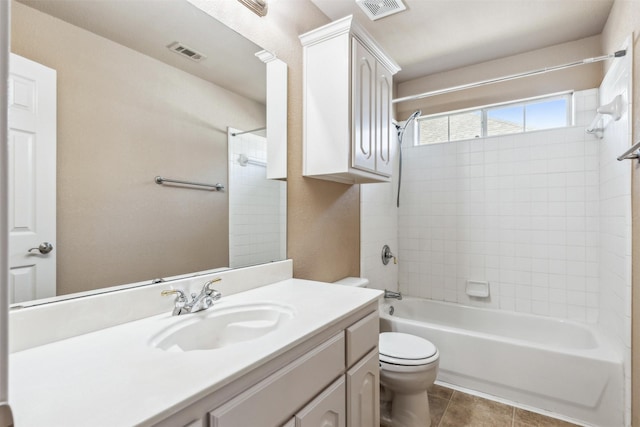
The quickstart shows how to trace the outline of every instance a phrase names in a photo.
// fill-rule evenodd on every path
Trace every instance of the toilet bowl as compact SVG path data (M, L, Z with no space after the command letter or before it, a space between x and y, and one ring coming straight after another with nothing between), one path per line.
M393 332L387 332L379 334L380 385L383 389L381 394L390 406L390 413L382 415L382 420L385 424L395 427L428 427L431 423L427 390L434 382L438 373L439 353L436 347L426 339L408 334Z
M409 334L394 332L384 332L379 335L379 354L381 395L381 424L391 427L429 427L431 423L427 390L435 381L438 371L439 353L436 347L426 339ZM333 283L349 286L367 287L369 282L366 278L348 277ZM387 406L391 407L389 411L384 411Z

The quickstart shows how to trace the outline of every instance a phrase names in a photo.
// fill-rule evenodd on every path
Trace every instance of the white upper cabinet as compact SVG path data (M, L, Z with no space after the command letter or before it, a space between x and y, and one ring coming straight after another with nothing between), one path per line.
M267 158L266 175L267 179L275 179L286 180L287 176L287 81L288 75L287 68L287 64L278 58L270 52L264 50L256 53L256 56L266 64L266 76L267 106L266 120L267 134Z
M392 77L400 68L376 43L367 32L349 16L300 36L304 51L304 152L303 175L311 177L347 183L386 182L390 180L395 143L391 114L392 88Z

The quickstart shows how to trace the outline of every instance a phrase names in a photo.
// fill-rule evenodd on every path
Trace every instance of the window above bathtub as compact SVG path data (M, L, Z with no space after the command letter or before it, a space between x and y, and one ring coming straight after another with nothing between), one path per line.
M572 116L573 92L564 92L544 96L473 108L423 116L417 119L418 135L416 139L416 145L422 145L471 139L483 137L519 133L570 126L572 125Z

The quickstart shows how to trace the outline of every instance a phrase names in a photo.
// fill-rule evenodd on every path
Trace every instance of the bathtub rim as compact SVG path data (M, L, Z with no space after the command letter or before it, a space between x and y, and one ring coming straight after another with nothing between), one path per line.
M618 347L612 339L607 336L598 324L584 323L572 320L492 308L479 307L444 301L435 300L407 295L403 295L403 300L379 300L379 315L381 320L394 321L403 321L414 325L425 324L438 330L456 333L463 333L460 331L476 336L508 343L516 343L525 347L542 348L551 352L572 354L578 357L585 357L617 363L623 363L624 359L623 349ZM396 304L402 304L408 301L423 301L429 304L448 306L454 308L482 312L488 312L530 319L542 319L546 322L550 321L570 325L587 331L593 335L597 345L593 348L581 348L559 347L553 345L489 333L472 330L426 321L411 319L389 314L385 308Z

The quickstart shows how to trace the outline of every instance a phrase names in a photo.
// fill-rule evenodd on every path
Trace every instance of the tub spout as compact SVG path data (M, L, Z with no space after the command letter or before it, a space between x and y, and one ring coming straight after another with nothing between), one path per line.
M385 289L384 292L384 298L387 299L395 299L402 300L402 296L401 292L397 292L391 291Z

